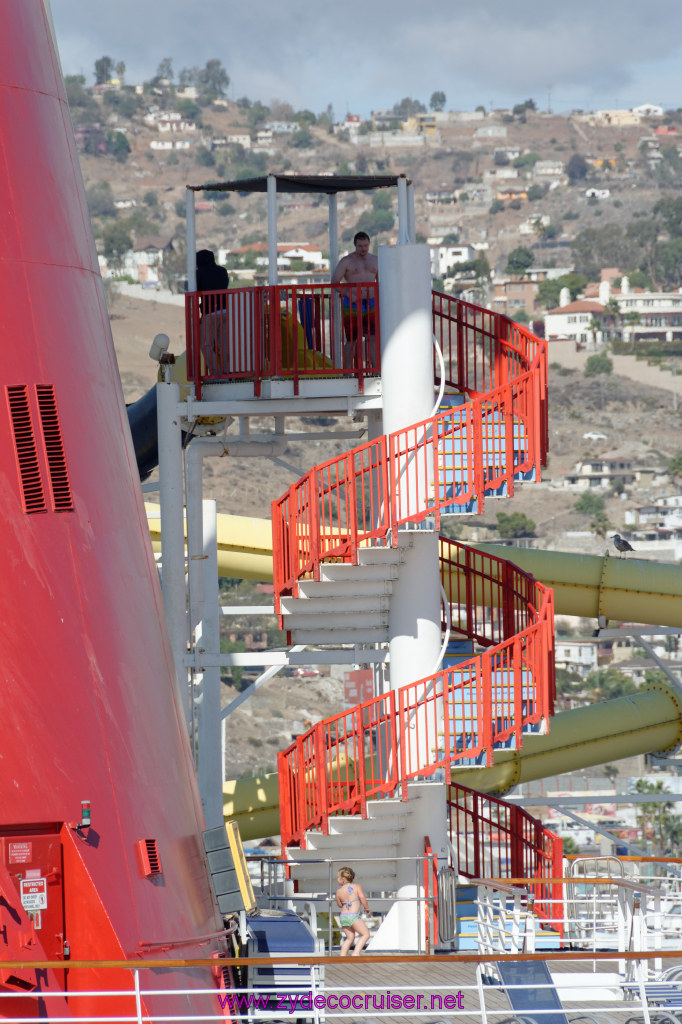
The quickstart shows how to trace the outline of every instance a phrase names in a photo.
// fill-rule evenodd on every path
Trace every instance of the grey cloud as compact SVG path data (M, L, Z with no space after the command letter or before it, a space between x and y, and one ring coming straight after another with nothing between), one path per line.
M660 0L655 11L635 0L576 0L569 6L526 0L486 0L476 6L456 0L434 0L427 6L396 0L347 0L343 6L314 5L306 0L263 0L255 5L233 4L223 0L203 0L201 7L188 7L184 0L121 0L111 5L94 5L83 0L51 0L65 71L85 70L91 75L93 61L104 53L126 61L132 78L150 77L162 57L173 56L176 70L219 56L233 80L235 93L266 101L276 97L319 110L331 99L340 113L347 103L361 114L411 94L427 101L433 89L444 89L451 105L464 106L494 98L501 104L541 95L548 84L585 96L643 85L647 79L646 67L673 57L680 49L682 10L679 0Z

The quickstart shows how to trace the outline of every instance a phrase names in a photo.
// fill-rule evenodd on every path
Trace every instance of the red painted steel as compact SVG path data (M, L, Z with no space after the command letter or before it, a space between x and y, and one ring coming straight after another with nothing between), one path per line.
M472 551L456 542L442 539L445 558L444 581L456 598L451 602L454 632L482 641L487 649L463 663L370 700L319 723L301 735L278 758L282 846L301 843L308 827L328 831L328 816L341 813L366 813L366 801L383 796L406 795L407 782L443 772L449 783L453 765L480 758L491 764L495 747L513 741L520 747L524 730L549 718L552 708L550 681L553 677L553 593L504 560ZM490 623L483 623L483 600L502 603L490 606Z
M361 392L365 377L380 373L380 346L378 289L375 282L361 284L314 284L231 289L206 293L188 293L186 297L186 318L188 379L194 383L198 399L204 383L243 380L253 380L256 395L260 394L262 380L276 377L291 377L297 394L302 379L343 376L355 379Z
M494 747L513 741L520 746L523 730L548 718L553 709L553 602L551 592L505 561L441 539L443 585L450 596L453 633L473 639L485 649L482 654L452 668L373 699L316 725L278 756L282 844L303 843L307 827L327 831L329 814L366 812L367 799L399 793L405 798L407 781L443 771L448 782L453 764L475 758L491 763ZM477 500L482 510L485 493L504 487L512 494L515 474L539 470L546 457L546 345L504 317L434 293L434 330L444 350L446 381L467 395L469 402L423 422L368 443L312 469L273 506L274 579L277 607L282 593L296 593L300 578L317 577L324 561L356 562L362 545L397 543L397 528Z
M523 808L457 784L450 784L448 798L450 839L456 852L458 873L470 878L535 879L528 886L535 897L535 910L539 917L549 923L563 936L563 885L558 879L563 878L563 844L560 837L546 828Z
M320 563L328 559L356 562L359 546L366 542L397 543L397 528L435 516L437 524L441 514L476 505L482 512L486 493L513 492L515 475L534 472L538 480L547 453L546 408L546 345L501 316L480 309L482 323L477 329L482 359L465 360L459 387L473 397L465 404L445 411L432 418L366 444L312 469L272 506L275 595L277 608L281 594L295 594L299 578L310 573L317 575ZM460 306L468 346L475 330L465 322L473 307L447 299L450 316ZM505 376L506 380L484 394L478 394L475 388ZM498 326L497 338L487 333L488 320ZM433 301L440 308L445 298L436 294Z
M187 955L219 951L221 942L200 940L223 925L210 889L200 836L203 820L143 504L65 92L42 0L0 0L0 151L0 293L2 360L0 375L0 498L3 529L3 570L0 590L2 755L0 790L0 841L7 841L0 934L0 959L8 958L12 929L20 931L25 957L42 959L48 950L63 956L65 939L73 958L139 957L139 943L189 936ZM46 897L62 905L63 928L50 913L32 923L21 903L15 875L28 869L46 877L54 870L55 857L60 858L60 894L49 882ZM136 843L147 836L157 841L162 874L148 879L141 870ZM173 1013L215 1012L216 1001L189 996L173 1002ZM94 971L72 982L74 987L111 987L107 973ZM170 972L166 976L176 988L200 987L204 977ZM92 801L92 827L77 832L83 799ZM163 999L149 998L147 1005L159 1017L171 1012ZM75 1000L70 1012L87 1017L91 1008L87 998ZM9 403L21 398L14 428Z

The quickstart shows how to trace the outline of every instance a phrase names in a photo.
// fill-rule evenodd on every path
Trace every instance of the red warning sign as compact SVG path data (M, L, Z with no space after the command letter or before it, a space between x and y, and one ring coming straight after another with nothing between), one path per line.
M32 858L32 848L33 844L30 842L9 842L9 864L31 863Z

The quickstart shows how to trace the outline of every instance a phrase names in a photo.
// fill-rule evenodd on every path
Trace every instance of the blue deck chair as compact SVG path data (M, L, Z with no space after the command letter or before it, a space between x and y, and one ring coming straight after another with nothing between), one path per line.
M578 1012L569 1018L563 1008L547 964L542 961L506 961L496 962L495 967L514 1014L514 1024L572 1024L581 1021L596 1024L610 1024L614 1019L611 1015L605 1014L600 1010L598 1017Z

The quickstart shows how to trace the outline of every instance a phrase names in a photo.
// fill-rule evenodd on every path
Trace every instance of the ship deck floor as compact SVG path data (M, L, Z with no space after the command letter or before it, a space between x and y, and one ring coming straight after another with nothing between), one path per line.
M409 994L422 997L422 1013L401 1009L395 1015L380 1011L373 1014L371 997L366 1011L338 1010L349 1021L375 1022L383 1024L481 1024L482 1018L476 982L476 964L461 961L424 963L376 964L354 964L351 957L326 967L324 991L326 996L341 994L340 990L349 995L386 995L387 991L403 997ZM574 1001L564 1000L564 1009L569 1019L582 1016L589 1006L595 1019L616 1023L643 1019L640 1003L614 997L607 1000L598 999L587 990ZM562 976L561 987L578 989L592 975L611 975L603 980L608 984L618 970L618 961L562 961L559 953L550 962L551 973ZM489 1024L513 1024L517 1019L504 992L492 985L484 985L485 1004ZM459 1013L431 1007L431 995L437 993L442 996L462 994ZM679 960L665 959L663 963L664 970L682 964L682 951ZM327 1010L329 1023L342 1018L333 1016L335 1010ZM566 975L571 975L570 981L563 982Z

